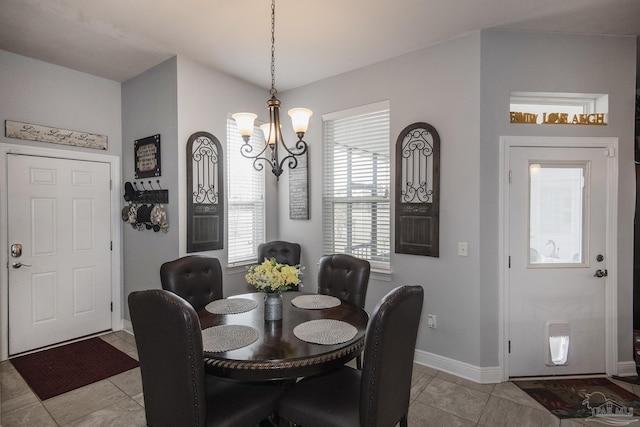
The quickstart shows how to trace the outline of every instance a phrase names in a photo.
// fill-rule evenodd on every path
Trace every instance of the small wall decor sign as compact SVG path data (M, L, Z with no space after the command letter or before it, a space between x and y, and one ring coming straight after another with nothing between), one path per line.
M69 130L7 120L5 122L5 136L10 138L51 143L67 145L104 150L107 149L108 140L107 136L78 131Z
M154 135L134 141L135 167L135 179L150 177L156 177L161 175L161 163L160 140L160 134Z
M583 114L577 114L569 115L568 113L554 112L549 113L545 112L541 115L527 112L516 112L512 111L510 114L510 123L523 124L541 124L546 125L550 124L569 125L603 126L607 124L605 120L605 113Z
M298 159L298 166L294 169L289 169L289 203L290 219L295 220L309 220L309 197L308 190L309 186L308 179L308 152L301 155Z

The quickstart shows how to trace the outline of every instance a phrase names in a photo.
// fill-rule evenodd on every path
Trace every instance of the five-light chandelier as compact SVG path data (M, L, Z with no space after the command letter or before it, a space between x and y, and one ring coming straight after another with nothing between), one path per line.
M231 116L236 122L238 130L244 141L241 147L241 153L244 157L253 159L253 167L260 172L264 167L262 161L269 163L273 173L278 181L283 171L283 166L286 160L290 169L294 169L298 164L297 157L306 153L307 145L303 138L308 126L309 119L312 114L311 110L304 108L292 108L287 112L291 118L294 131L299 139L293 148L286 147L281 131L280 116L280 100L276 98L277 92L275 85L275 0L272 0L271 13L271 87L270 91L271 97L267 102L269 113L269 122L259 126L265 135L265 143L264 147L256 149L250 144L251 137L257 115L252 113L236 113ZM282 146L284 157L279 158L279 145Z

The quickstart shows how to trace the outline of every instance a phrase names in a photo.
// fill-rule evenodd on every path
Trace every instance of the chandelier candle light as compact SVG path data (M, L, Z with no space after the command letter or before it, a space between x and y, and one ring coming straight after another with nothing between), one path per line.
M236 113L231 116L236 122L238 130L244 142L241 148L241 153L244 157L253 159L253 167L260 172L264 167L261 161L269 162L273 173L278 181L283 171L283 163L288 160L289 169L294 169L298 163L297 157L306 153L307 145L303 138L308 126L309 119L312 114L311 110L304 108L292 108L287 112L291 118L294 131L299 139L293 148L287 147L282 136L280 120L280 100L276 98L277 92L275 85L275 0L272 0L271 13L271 87L270 91L271 97L267 102L269 113L269 122L260 126L264 134L266 143L255 155L254 148L250 143L250 139L253 132L254 124L257 115L252 113ZM279 145L282 146L284 157L279 159Z

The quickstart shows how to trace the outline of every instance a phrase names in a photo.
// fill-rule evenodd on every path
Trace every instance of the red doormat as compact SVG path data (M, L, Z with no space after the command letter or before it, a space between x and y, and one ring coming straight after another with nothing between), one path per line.
M601 412L610 412L623 410L628 411L628 415L635 417L640 416L640 398L632 393L604 378L591 378L587 379L561 379L512 381L519 387L553 414L559 418L586 418L607 416Z
M97 337L10 359L13 365L40 399L44 400L112 376L139 366L137 361L101 339Z

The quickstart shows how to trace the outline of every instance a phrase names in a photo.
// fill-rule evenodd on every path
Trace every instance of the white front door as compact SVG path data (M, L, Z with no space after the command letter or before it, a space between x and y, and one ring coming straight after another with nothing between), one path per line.
M606 246L608 187L608 151L602 148L510 147L508 155L510 182L508 189L509 222L508 227L508 369L510 377L591 374L606 372L606 285L608 264Z
M110 165L106 163L9 154L8 158L8 238L10 247L9 262L9 351L11 355L105 330L111 329L110 188Z

